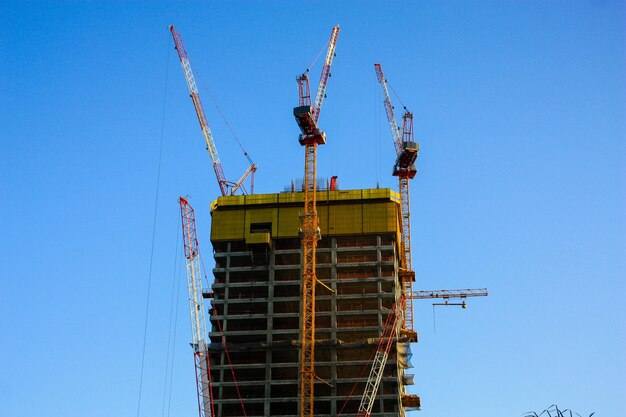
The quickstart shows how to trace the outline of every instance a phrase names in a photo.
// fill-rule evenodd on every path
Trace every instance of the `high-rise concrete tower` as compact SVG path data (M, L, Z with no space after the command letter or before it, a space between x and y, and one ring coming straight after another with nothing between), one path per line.
M301 245L299 230L303 204L303 193L287 193L221 197L213 203L211 238L215 260L210 339L210 360L216 416L242 416L242 401L248 416L298 416L300 343ZM375 350L386 320L402 291L398 278L401 218L399 195L388 189L318 191L317 206L321 236L317 250L317 277L324 285L318 285L316 299L315 372L318 379L315 388L315 415L320 417L355 416L367 381ZM409 344L416 338L399 332L391 350L371 416L404 416L406 408L419 407L419 398L405 394L405 384L412 382L412 375L405 374L410 355Z

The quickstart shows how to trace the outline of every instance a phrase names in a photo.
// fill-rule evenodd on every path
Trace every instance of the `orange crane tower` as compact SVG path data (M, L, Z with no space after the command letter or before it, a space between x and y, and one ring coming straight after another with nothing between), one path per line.
M199 414L200 417L210 417L215 416L212 398L209 355L206 340L207 334L204 310L199 258L199 248L197 239L195 213L193 209L185 198L180 197L179 202L181 214L185 259L186 257L186 271L190 314L192 329L192 341L191 345L194 351L194 357Z
M316 208L316 156L317 146L327 143L325 135L317 126L333 59L335 55L335 48L339 31L339 26L335 26L332 31L315 101L311 106L311 100L308 73L309 69L297 78L299 93L299 106L294 109L294 116L302 133L299 137L300 144L305 147L304 206L300 230L302 242L303 263L302 282L302 309L301 326L300 413L300 417L314 417L314 383L315 379L314 364L315 324L315 286L317 281L316 274L316 252L317 242L320 238L320 233Z
M412 268L411 249L409 180L414 178L417 171L414 164L418 156L420 146L414 141L413 124L413 114L405 109L403 116L403 129L401 133L397 125L387 87L387 82L380 64L374 64L377 78L385 94L384 105L390 127L397 156L393 169L393 175L399 177L399 189L401 200L401 215L402 219L401 238L401 257L402 263L400 272L404 296L406 297L403 327L409 330L414 330L412 294L412 284L415 279L415 274Z
M244 153L250 165L242 175L238 181L230 181L226 179L209 124L205 115L191 65L180 34L176 30L172 24L169 28L171 32L187 84L207 147L211 157L213 166L222 195L222 196L233 195L240 187L244 192L243 183L248 176L251 175L251 188L250 192L254 193L254 174L257 168L245 150Z

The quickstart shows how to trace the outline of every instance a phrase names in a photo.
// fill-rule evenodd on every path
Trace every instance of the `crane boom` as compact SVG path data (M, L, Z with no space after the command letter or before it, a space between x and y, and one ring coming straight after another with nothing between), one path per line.
M457 298L463 298L483 296L488 296L488 292L487 288L481 288L477 289L467 289L445 290L422 290L413 292L413 298L418 299L427 299L440 298L444 299Z
M382 335L378 342L374 359L362 398L358 410L357 417L369 417L382 379L383 373L394 338L398 331L398 324L402 319L402 312L404 308L405 299L403 295L393 306L390 313L387 317Z
M210 365L206 337L207 333L204 312L199 257L199 250L197 238L195 214L193 209L185 198L180 197L179 202L181 213L184 247L184 252L186 260L186 271L190 314L192 333L192 341L191 345L194 351L194 356L199 413L199 417L211 417L215 415L213 405L211 388Z
M377 77L378 81L381 85L385 96L384 101L384 105L387 117L389 123L393 138L394 144L396 150L396 154L400 155L402 151L402 140L399 129L397 125L392 105L390 99L387 84L381 64L374 64L375 70Z
M332 64L335 54L336 43L340 29L339 24L338 26L333 27L330 38L327 52L319 83L315 101L313 108L314 113L313 115L316 122L318 121L323 102L326 96L325 93Z
M184 46L181 35L176 31L173 25L169 26L184 74L190 95L192 99L194 106L212 163L222 195L232 195L236 190L240 188L243 182L249 174L252 174L252 182L256 169L256 165L251 162L251 165L237 182L228 181L225 177L222 164L220 160L210 127L203 108L198 89L188 55ZM250 191L253 192L253 186Z
M332 31L325 63L318 90L315 105L311 106L308 71L297 78L299 95L299 106L294 109L294 115L302 133L299 137L300 144L305 147L304 198L304 212L301 218L302 264L302 294L301 339L300 390L300 417L314 417L314 396L315 366L314 361L315 339L315 286L317 281L316 272L316 252L317 242L320 238L320 233L316 208L316 158L317 146L326 143L325 134L319 130L317 124L334 54L339 29L337 25Z

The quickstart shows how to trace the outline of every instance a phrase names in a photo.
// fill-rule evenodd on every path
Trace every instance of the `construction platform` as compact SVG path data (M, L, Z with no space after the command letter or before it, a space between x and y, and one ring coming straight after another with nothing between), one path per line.
M210 339L210 362L215 414L222 417L243 415L237 388L244 402L247 416L299 416L299 383L301 291L301 243L299 235L300 217L303 210L303 192L220 197L211 206L212 223L211 238L215 259ZM355 416L368 378L375 350L388 314L402 293L399 277L401 219L399 195L388 189L318 191L316 195L321 237L317 249L317 278L333 291L318 285L316 299L315 370L318 380L315 385L315 417ZM419 407L419 397L406 395L405 385L412 383L412 376L404 372L410 365L410 342L416 339L399 332L387 362L371 417L404 416L407 408Z

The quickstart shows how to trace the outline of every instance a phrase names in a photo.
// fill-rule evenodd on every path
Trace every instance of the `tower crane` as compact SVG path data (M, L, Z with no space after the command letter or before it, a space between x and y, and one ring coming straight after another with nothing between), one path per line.
M399 177L399 191L401 199L401 215L402 219L400 252L401 256L401 264L400 275L404 296L406 297L403 327L412 331L414 328L412 294L412 284L415 279L415 274L412 268L410 226L410 203L409 180L414 178L417 171L414 164L419 152L419 145L414 141L413 124L413 114L405 109L403 116L403 128L401 132L397 125L387 87L387 82L380 64L374 64L377 77L385 95L384 100L384 105L392 136L397 157L393 169L393 175Z
M311 100L308 71L297 78L299 95L299 106L294 108L294 116L302 133L299 137L299 142L305 149L304 202L304 211L301 222L301 232L303 258L302 287L301 345L300 392L300 417L314 417L314 383L315 379L314 364L315 324L315 286L317 281L316 274L316 252L317 242L320 238L320 233L316 208L316 156L317 146L327 143L324 132L320 131L317 124L325 95L326 88L333 59L335 55L335 48L339 32L339 26L335 26L332 30L315 100L312 105Z
M195 212L184 197L180 197L179 202L181 214L185 258L189 305L192 331L192 346L194 354L199 413L199 417L215 417L211 387L210 364L206 340L207 334L204 312L199 257L199 251L196 230Z
M180 34L175 29L171 24L169 28L171 32L187 84L207 147L222 195L222 196L233 195L241 188L244 193L243 183L248 176L251 176L251 193L254 193L254 174L257 168L245 150L244 153L250 165L236 182L227 180L225 176L209 124L205 115L191 65Z
M378 342L372 366L358 410L357 417L369 417L374 403L383 374L384 369L394 337L398 336L398 324L402 319L402 312L406 309L404 305L406 301L403 293L392 308L390 313L387 317L382 335ZM425 290L415 291L411 294L413 299L431 299L440 298L445 300L447 305L448 300L452 298L458 298L463 299L462 306L465 309L465 299L469 297L487 296L488 292L486 288L480 288L478 289L436 290ZM419 407L420 403L419 397L414 395L403 395L402 400L403 404Z

